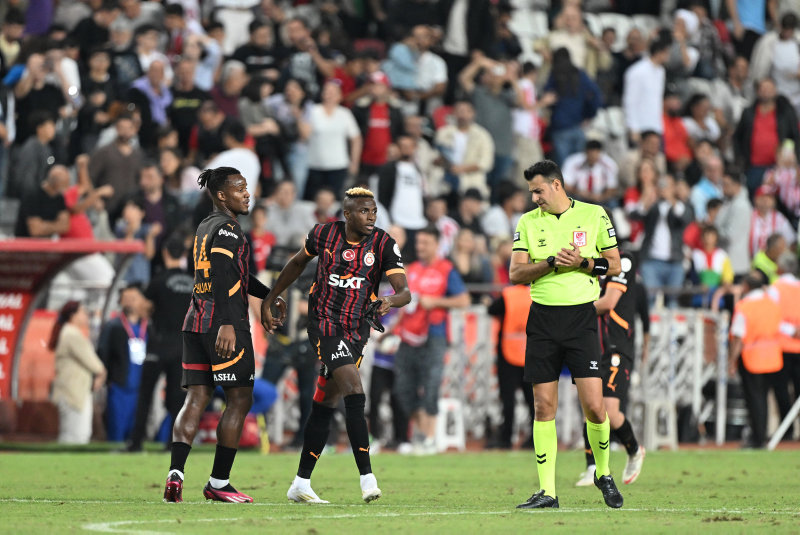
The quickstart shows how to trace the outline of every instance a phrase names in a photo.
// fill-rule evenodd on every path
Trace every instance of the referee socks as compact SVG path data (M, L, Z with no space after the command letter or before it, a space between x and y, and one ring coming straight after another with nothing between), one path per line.
M586 422L586 428L587 434L595 460L597 478L604 476L610 475L609 463L610 453L610 423L607 413L602 423L594 423L588 420Z
M539 476L540 489L544 491L544 495L556 498L555 478L557 449L558 447L555 420L545 421L534 420L533 433L538 476Z

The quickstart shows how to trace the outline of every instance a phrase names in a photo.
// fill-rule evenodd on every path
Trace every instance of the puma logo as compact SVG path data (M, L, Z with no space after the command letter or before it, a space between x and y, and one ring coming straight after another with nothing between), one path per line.
M231 229L235 229L234 225L229 223L225 225L229 226Z
M538 464L544 464L546 461L546 452L545 454L539 455L538 454L536 455Z
M315 454L314 452L309 451L309 454L314 457L314 458L318 460L319 458L319 454Z
M608 449L609 445L609 441L604 441L606 442L599 442L599 445L600 449L604 450Z
M359 451L368 452L369 452L369 447L365 448L359 447Z
M333 256L331 252L328 248L325 248L325 252L328 254L329 258L333 259L332 258L332 256Z

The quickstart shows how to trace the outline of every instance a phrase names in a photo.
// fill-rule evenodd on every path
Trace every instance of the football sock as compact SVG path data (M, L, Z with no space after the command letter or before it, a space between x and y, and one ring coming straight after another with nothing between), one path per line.
M216 453L211 474L211 478L225 482L219 487L212 484L215 488L220 488L225 486L230 476L231 469L236 455L237 449L223 446L218 444L216 447Z
M312 409L305 427L303 445L297 475L302 478L309 479L317 461L325 446L328 438L330 427L330 423L335 409L313 401Z
M225 488L225 487L229 485L229 479L221 480L213 477L209 477L209 483L214 489L221 490Z
M365 393L353 394L344 397L346 413L345 419L347 432L353 453L359 472L362 476L372 472L369 454L369 436L367 423L364 414L366 399Z
M541 421L535 420L533 427L533 431L537 469L540 485L540 489L545 491L544 494L551 497L556 497L555 480L555 473L557 449L557 440L555 420L545 421Z
M610 475L609 463L610 451L609 447L610 431L609 419L607 414L603 423L594 423L586 420L587 435L595 458L596 471L597 477Z
M595 461L589 441L587 430L587 426L583 426L584 449L587 468L595 465Z
M180 472L182 477L184 470L185 464L191 449L191 445L183 442L172 442L171 447L171 459L170 470L176 470Z
M628 420L626 418L622 425L617 429L613 431L624 446L628 455L635 455L639 449L639 445L634 434L631 426Z

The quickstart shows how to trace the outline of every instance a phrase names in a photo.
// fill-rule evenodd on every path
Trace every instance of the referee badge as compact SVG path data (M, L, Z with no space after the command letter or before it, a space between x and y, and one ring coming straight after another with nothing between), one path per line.
M573 231L573 242L577 247L582 247L587 245L587 235L586 231Z
M367 266L371 266L373 265L375 261L375 257L372 251L368 251L365 255L364 258L364 262Z

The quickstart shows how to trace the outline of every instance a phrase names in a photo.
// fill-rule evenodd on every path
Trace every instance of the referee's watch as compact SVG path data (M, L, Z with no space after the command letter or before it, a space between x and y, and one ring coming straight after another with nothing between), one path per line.
M555 256L551 255L546 260L546 261L550 268L555 268Z
M589 266L589 260L588 258L584 258L581 263L580 266L581 269L587 269Z

